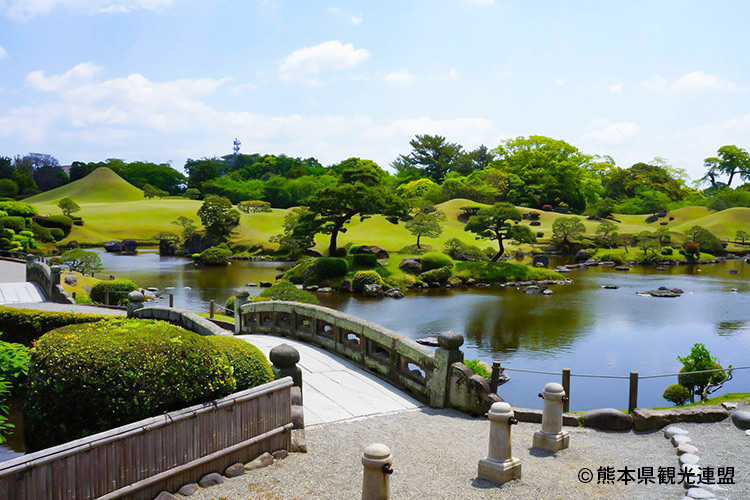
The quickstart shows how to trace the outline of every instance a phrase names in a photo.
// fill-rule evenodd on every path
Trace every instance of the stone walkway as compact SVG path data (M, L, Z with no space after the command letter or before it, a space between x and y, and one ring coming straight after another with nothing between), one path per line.
M286 338L264 335L243 335L238 337L255 344L267 357L274 346L284 343L295 347L300 353L300 366L303 373L303 396L306 426L384 414L419 408L422 404L408 395L351 363L316 347Z
M25 303L30 304L41 303L45 301L44 294L39 286L34 283L22 282L12 282L8 283L0 283L0 305L8 305Z

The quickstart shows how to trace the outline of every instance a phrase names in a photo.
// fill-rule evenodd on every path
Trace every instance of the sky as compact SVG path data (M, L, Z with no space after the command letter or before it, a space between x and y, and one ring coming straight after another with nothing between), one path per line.
M567 141L588 154L611 155L621 168L659 156L686 170L693 180L702 176L703 160L727 143L750 148L750 65L748 61L750 1L629 1L381 0L377 1L253 0L0 0L0 157L35 152L53 154L63 164L112 158L172 163L180 171L186 159L230 154L235 136L242 142L241 151L317 158L326 165L354 156L371 159L386 167L400 154L408 153L414 134L439 134L472 150L481 144L493 148L512 136L542 135Z

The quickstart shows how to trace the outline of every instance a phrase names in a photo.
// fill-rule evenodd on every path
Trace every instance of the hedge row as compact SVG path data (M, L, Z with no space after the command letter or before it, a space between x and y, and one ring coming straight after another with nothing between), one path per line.
M109 316L101 315L28 310L0 306L0 328L3 333L3 340L9 342L20 343L27 346L31 346L33 342L46 333L57 328L69 325L95 322L107 319Z

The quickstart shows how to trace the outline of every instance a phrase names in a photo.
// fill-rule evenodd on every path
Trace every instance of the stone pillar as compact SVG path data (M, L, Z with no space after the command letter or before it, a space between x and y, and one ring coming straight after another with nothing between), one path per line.
M128 294L127 317L130 318L134 316L134 311L135 311L144 307L144 298L143 294L139 291L133 291Z
M60 266L50 266L50 282L48 294L48 299L52 301L56 294L56 288L61 282L61 274L62 270Z
M362 463L364 467L363 477L362 500L386 500L390 499L390 476L393 472L392 465L392 457L390 449L386 445L376 443L368 446L364 451L362 457Z
M463 336L457 332L451 331L438 334L438 348L435 353L436 361L436 366L433 371L429 384L429 405L434 408L443 408L449 405L450 382L451 376L451 367L454 363L463 361L464 357L460 348L464 341Z
M234 305L235 330L235 334L239 334L242 333L242 327L243 329L242 320L241 307L248 302L249 292L246 288L238 288L234 290L233 295L236 297Z
M533 447L548 450L554 452L568 448L570 435L568 431L562 431L562 418L565 393L562 385L555 383L548 383L544 388L543 392L538 395L544 399L542 423L542 428L533 435Z
M36 260L36 256L32 254L27 254L26 259L26 282L30 282L30 269L32 265L35 261Z
M293 347L287 344L281 344L271 349L269 358L273 365L272 368L276 380L289 376L293 379L294 386L302 390L302 374L301 370L297 365L300 359L299 352Z
M514 417L514 413L509 404L505 402L495 402L487 414L491 423L488 453L487 457L479 461L478 468L478 477L499 484L503 484L512 480L521 478L521 463L519 459L512 456L510 426L518 423Z

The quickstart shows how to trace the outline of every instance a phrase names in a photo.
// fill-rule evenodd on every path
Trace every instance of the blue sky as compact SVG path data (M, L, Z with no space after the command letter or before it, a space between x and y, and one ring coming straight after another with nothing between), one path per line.
M166 162L180 169L186 158L228 154L235 136L243 142L242 151L318 157L326 165L354 155L372 159L384 166L409 149L408 141L417 133L438 133L471 149L483 143L492 148L508 137L537 134L566 140L589 154L609 154L623 167L659 156L688 171L693 179L700 177L703 159L725 143L750 148L750 65L748 61L750 2L661 1L657 2L452 0L379 1L187 0L0 0L0 156L42 152L55 155L62 163L117 158Z

